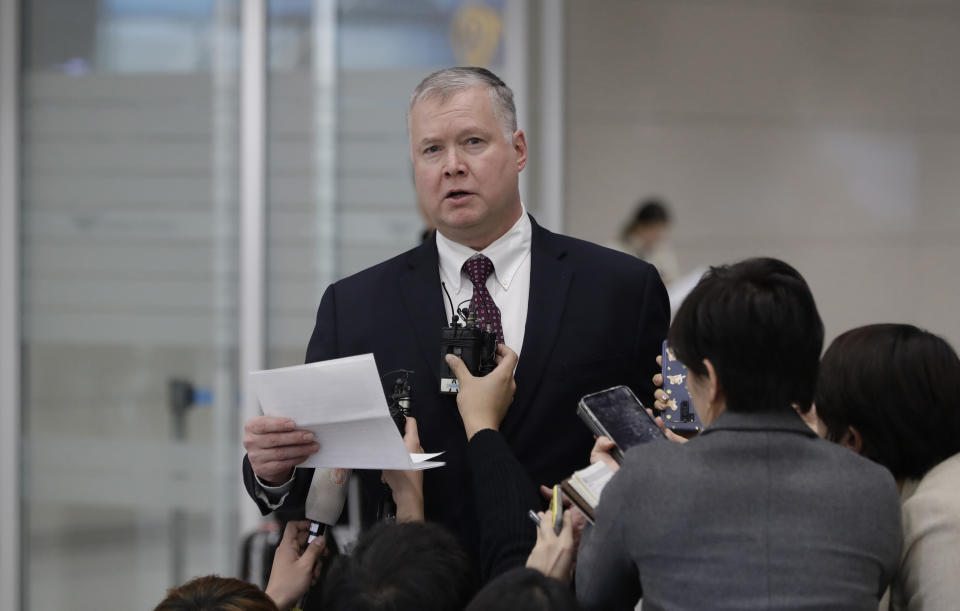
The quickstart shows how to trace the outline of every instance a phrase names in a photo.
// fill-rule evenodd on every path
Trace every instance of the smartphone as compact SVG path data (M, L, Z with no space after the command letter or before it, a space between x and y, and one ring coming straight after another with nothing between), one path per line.
M628 386L618 386L582 397L576 412L596 436L605 436L613 440L617 446L611 451L611 455L618 463L622 462L624 451L636 445L665 438L664 434Z
M662 346L661 365L661 371L663 379L663 388L669 397L668 402L669 407L660 414L666 426L675 431L700 432L702 428L701 422L694 408L686 385L688 370L676 357L665 339Z

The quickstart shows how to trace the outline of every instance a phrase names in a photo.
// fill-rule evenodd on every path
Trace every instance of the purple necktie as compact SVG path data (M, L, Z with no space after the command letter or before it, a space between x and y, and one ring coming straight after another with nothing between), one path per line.
M492 332L496 334L498 343L503 344L504 340L502 331L500 310L495 303L486 286L487 279L494 270L493 262L484 255L476 255L465 262L462 269L466 272L474 286L471 302L471 310L476 313L478 326L485 328L489 325Z

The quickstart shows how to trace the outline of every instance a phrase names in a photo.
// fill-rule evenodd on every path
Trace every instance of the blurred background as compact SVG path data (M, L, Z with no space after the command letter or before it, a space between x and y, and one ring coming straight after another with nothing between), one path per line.
M514 89L531 153L521 190L528 210L548 228L655 259L677 296L705 267L756 255L779 256L797 267L811 283L830 338L851 327L877 321L913 322L960 344L960 113L960 3L934 0L566 0L0 0L0 487L0 608L151 608L171 586L197 574L238 574L243 536L259 524L256 509L242 491L240 427L253 408L244 400L242 371L301 363L320 296L328 283L417 245L421 233L403 118L409 93L427 73L453 64L483 65L498 73ZM649 233L624 231L640 205L654 198L669 214L652 243Z

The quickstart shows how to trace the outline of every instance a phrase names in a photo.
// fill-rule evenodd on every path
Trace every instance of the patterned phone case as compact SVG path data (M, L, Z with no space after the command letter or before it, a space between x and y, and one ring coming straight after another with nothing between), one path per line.
M669 406L661 415L666 426L672 430L678 431L701 432L702 425L693 406L686 384L688 372L686 367L676 358L665 340L662 346L662 364L663 388L669 398L668 402Z

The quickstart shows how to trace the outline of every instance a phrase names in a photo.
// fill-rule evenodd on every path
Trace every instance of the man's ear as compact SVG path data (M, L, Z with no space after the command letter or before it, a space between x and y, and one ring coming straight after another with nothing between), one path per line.
M858 454L863 455L863 440L862 436L856 428L852 426L850 426L847 431L840 440L840 444Z
M521 129L514 132L511 145L512 144L517 156L517 171L521 172L525 167L527 159L527 144L524 132Z

